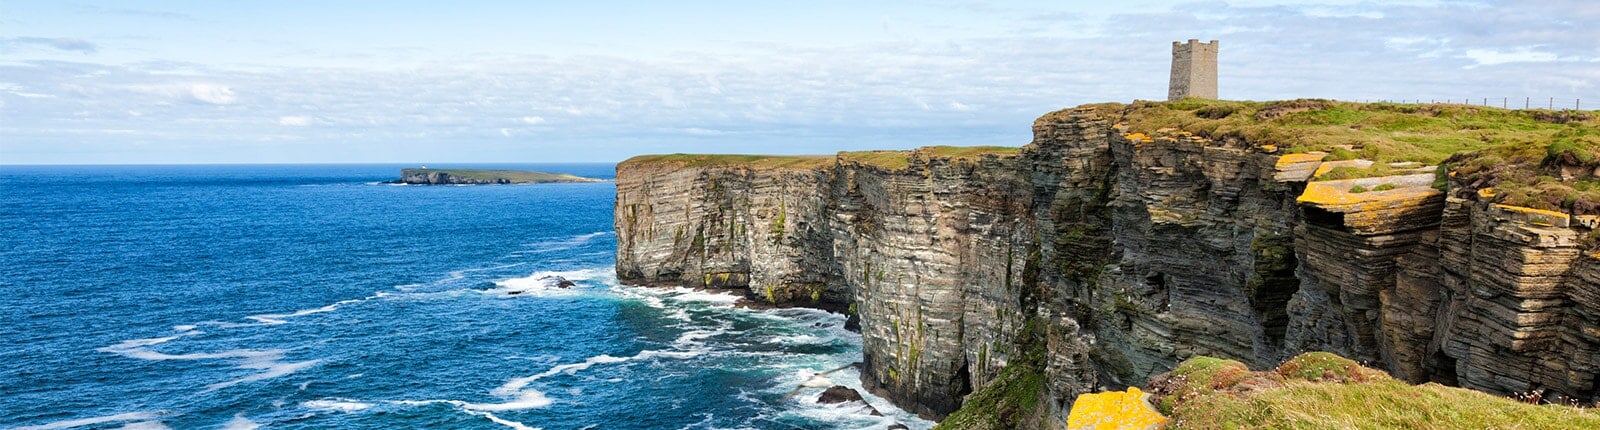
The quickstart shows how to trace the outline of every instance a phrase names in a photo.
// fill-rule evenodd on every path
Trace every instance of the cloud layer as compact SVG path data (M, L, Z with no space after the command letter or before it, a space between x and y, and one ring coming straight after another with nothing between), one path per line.
M1584 2L1537 3L1341 4L1286 7L1206 3L1097 14L955 5L949 9L1003 25L999 29L954 31L942 38L935 23L914 34L857 43L807 44L803 41L737 40L711 47L684 46L659 55L583 54L546 55L536 47L488 52L377 51L360 54L377 66L314 66L156 60L123 62L95 59L130 42L93 42L67 37L18 36L0 39L0 130L0 163L486 161L614 161L633 154L659 152L816 152L932 144L1019 145L1028 141L1033 117L1075 104L1164 98L1170 41L1193 38L1221 40L1221 95L1237 99L1333 98L1351 100L1394 99L1587 98L1600 108L1600 46L1599 8ZM885 17L884 32L909 25ZM307 48L293 59L331 52Z

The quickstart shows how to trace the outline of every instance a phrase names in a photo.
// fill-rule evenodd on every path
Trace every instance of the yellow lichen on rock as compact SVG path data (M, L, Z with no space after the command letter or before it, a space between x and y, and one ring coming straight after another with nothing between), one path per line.
M1074 402L1067 421L1067 430L1159 429L1168 419L1156 411L1147 400L1147 395L1137 387L1131 387L1125 392L1106 392L1080 395Z

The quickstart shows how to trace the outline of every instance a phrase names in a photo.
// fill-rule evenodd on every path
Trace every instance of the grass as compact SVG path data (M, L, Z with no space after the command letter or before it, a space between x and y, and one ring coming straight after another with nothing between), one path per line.
M1429 383L1413 386L1331 353L1308 353L1290 360L1275 370L1251 373L1236 361L1197 356L1183 363L1173 373L1170 385L1163 389L1162 409L1171 414L1170 429L1316 429L1337 428L1360 429L1551 429L1600 428L1600 414L1593 409L1548 404L1534 405L1470 390Z
M704 167L711 166L744 167L760 169L813 169L833 166L839 162L850 162L896 170L909 168L911 158L916 155L928 158L941 158L953 160L975 161L986 155L1005 157L1016 155L1021 149L1017 147L985 146L959 147L951 146L929 146L910 150L848 151L832 155L760 155L738 154L673 154L637 156L620 163L618 167L648 164L668 164L684 167Z
M1163 129L1179 130L1214 139L1239 139L1265 150L1280 150L1284 153L1327 152L1324 161L1364 159L1376 162L1369 168L1339 167L1315 179L1328 180L1396 175L1391 163L1411 162L1442 166L1452 174L1448 179L1449 188L1459 197L1478 198L1478 189L1494 188L1492 202L1585 215L1600 215L1600 178L1593 175L1600 163L1600 113L1580 111L1514 110L1480 106L1441 104L1357 103L1308 99L1268 102L1187 99L1173 102L1136 102L1130 105L1094 105L1097 109L1121 118L1131 132L1151 133Z
M599 180L569 174L551 173L532 171L507 170L465 169L409 169L402 169L402 178L413 174L434 173L443 173L453 177L480 181L495 182L502 180L512 183L540 183L563 182L594 182Z
M684 167L698 167L719 166L736 167L740 166L764 169L811 169L832 166L835 162L835 156L817 155L794 155L790 156L774 155L726 154L687 154L678 153L672 154L636 156L619 163L619 167L648 164L669 164Z

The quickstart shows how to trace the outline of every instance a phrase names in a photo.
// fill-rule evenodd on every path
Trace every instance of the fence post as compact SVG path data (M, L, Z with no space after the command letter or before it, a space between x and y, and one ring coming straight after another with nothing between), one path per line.
M1529 104L1531 100L1531 96L1530 98L1525 98L1525 105L1524 109L1528 109L1529 108Z
M1552 97L1549 99L1548 108L1551 110L1553 110L1553 97Z
M1503 97L1503 101L1502 108L1507 108L1508 102L1508 97Z

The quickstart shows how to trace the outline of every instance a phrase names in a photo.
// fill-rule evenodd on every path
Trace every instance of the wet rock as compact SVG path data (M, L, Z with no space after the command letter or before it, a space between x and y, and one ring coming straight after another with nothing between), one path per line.
M860 393L853 389L847 387L835 385L829 388L821 393L817 401L818 403L829 404L833 404L856 401L865 401Z

